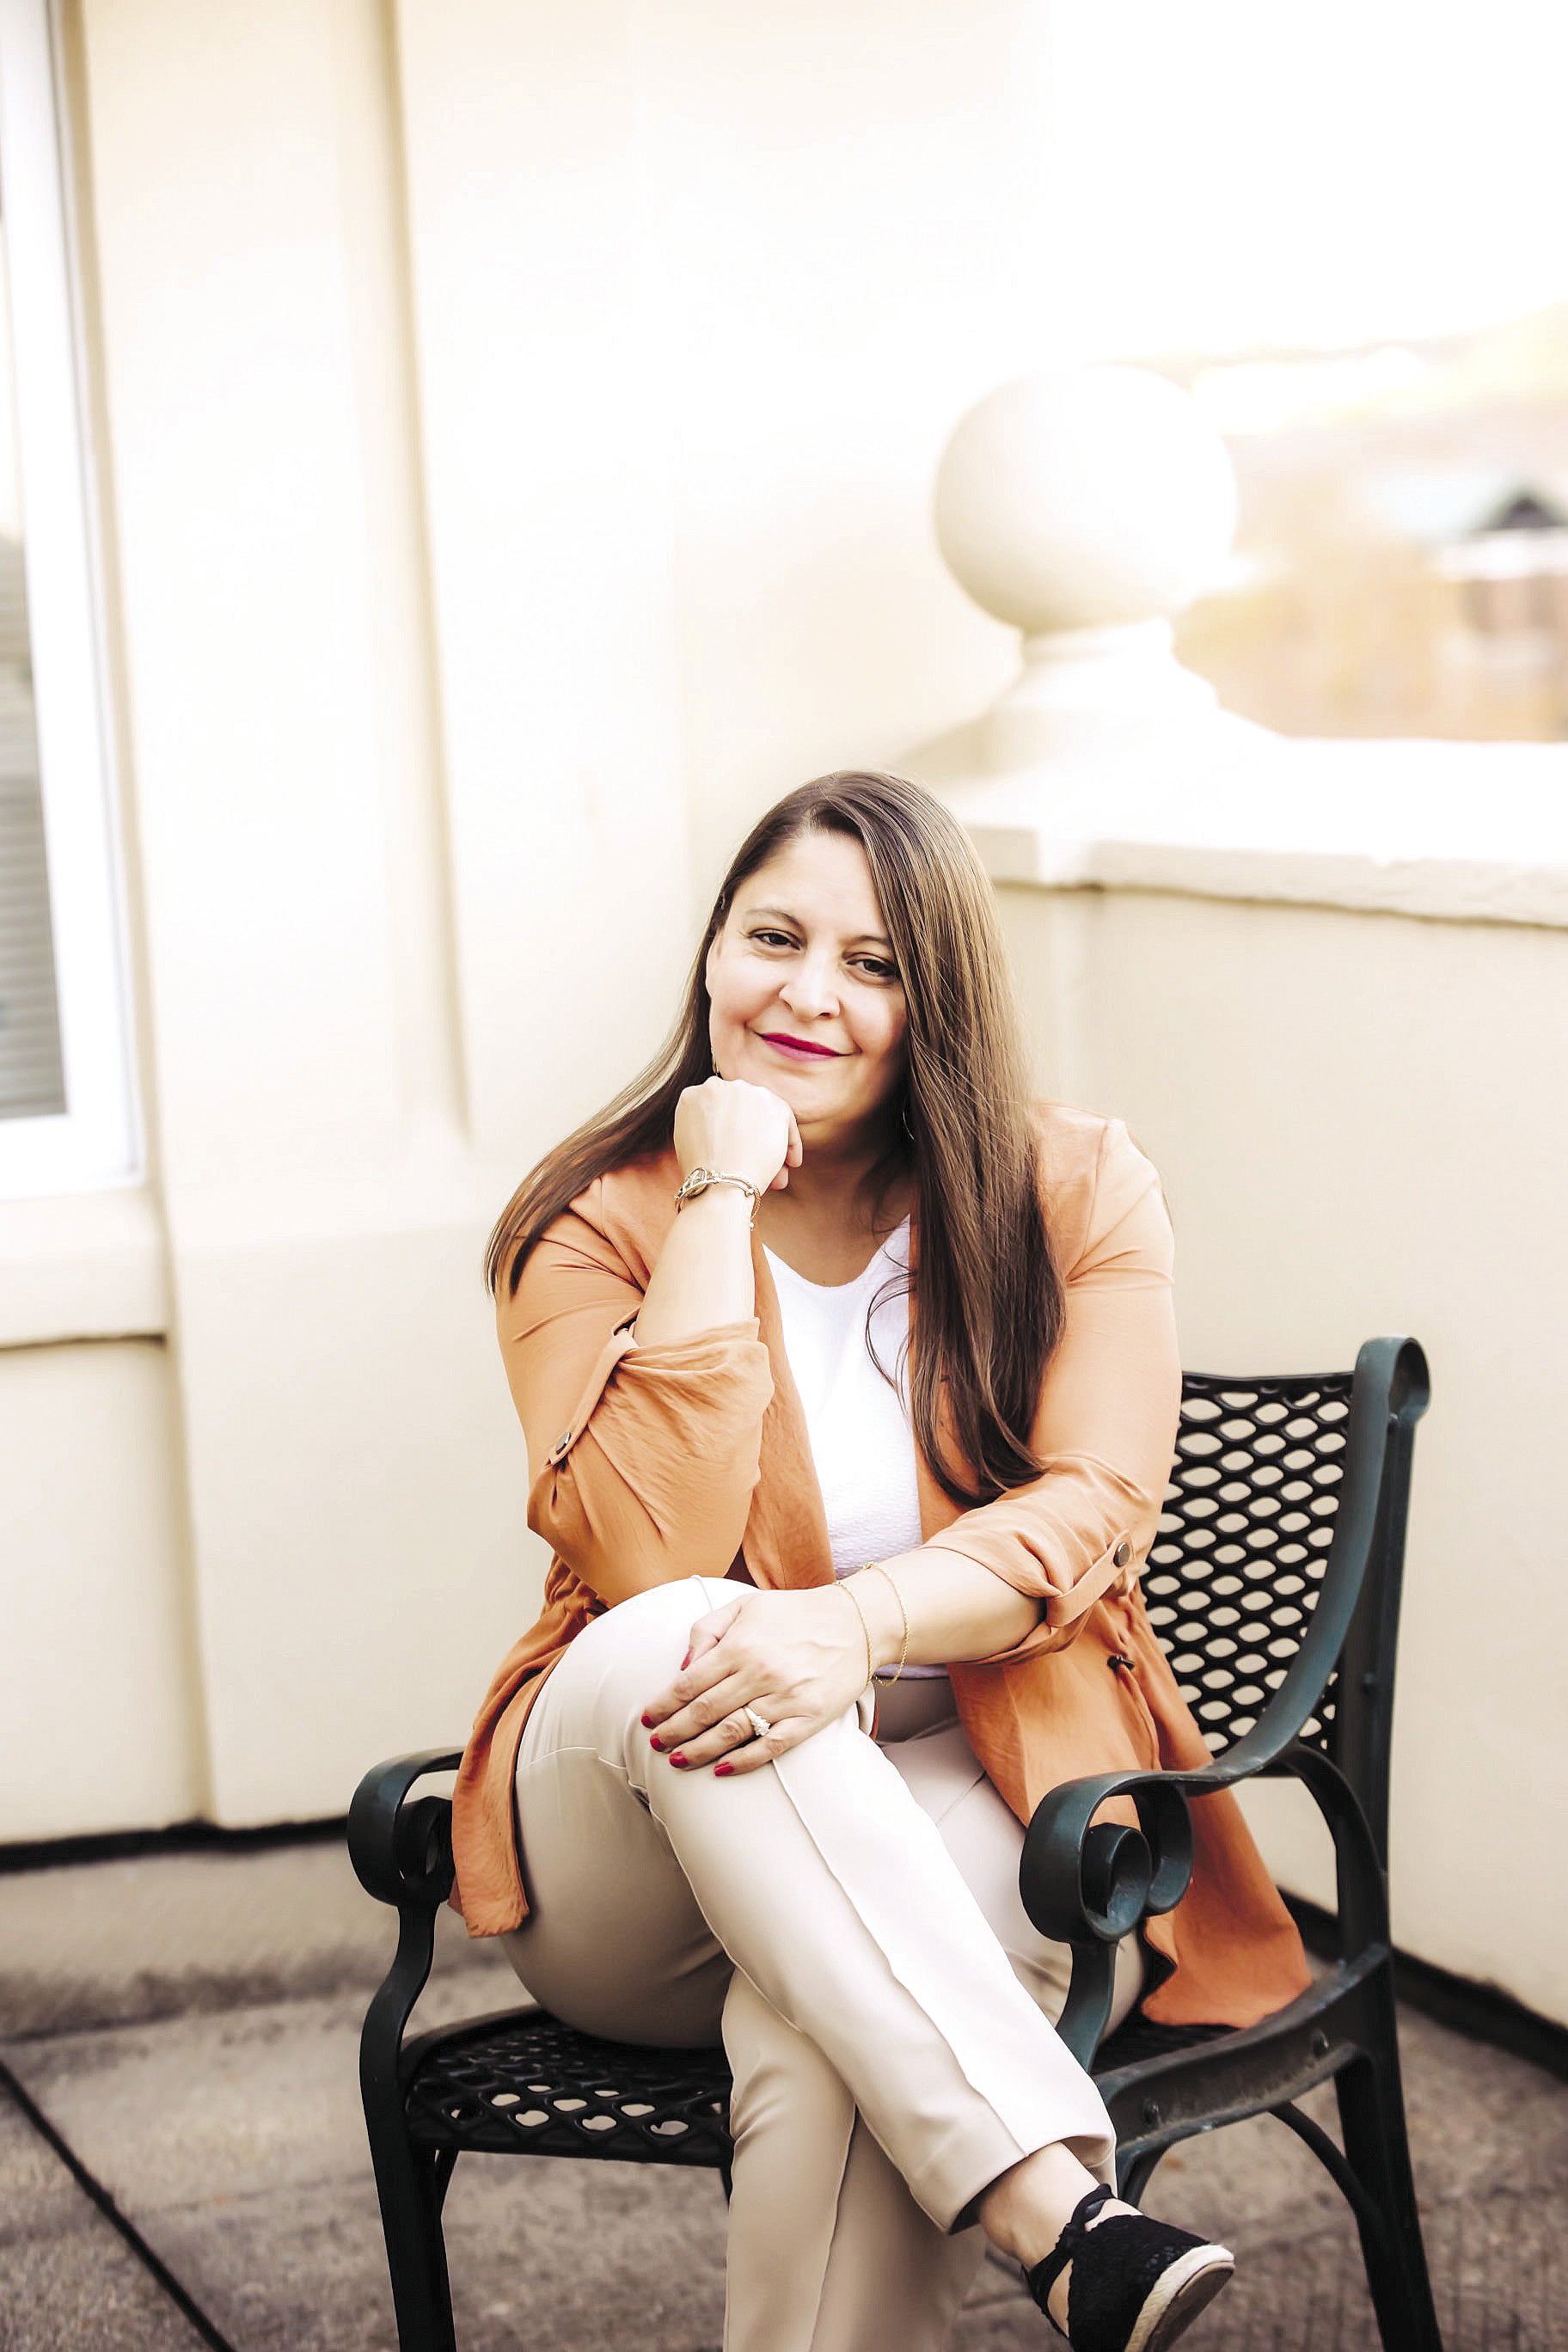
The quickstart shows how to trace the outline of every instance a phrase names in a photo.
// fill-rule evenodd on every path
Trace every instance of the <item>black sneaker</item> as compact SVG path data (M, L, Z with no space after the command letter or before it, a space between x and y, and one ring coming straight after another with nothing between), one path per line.
M1234 2272L1234 2257L1228 2249L1142 2214L1113 2214L1096 2223L1093 2218L1115 2191L1101 2185L1080 2200L1051 2254L1023 2273L1033 2298L1048 2317L1047 2292L1068 2262L1072 2268L1068 2288L1068 2340L1074 2352L1166 2352L1225 2285Z

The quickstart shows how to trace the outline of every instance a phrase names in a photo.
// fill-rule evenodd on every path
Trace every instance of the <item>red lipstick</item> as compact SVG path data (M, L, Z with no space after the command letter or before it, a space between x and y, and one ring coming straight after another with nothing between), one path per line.
M839 1057L835 1049L811 1044L781 1033L762 1033L763 1041L784 1052L802 1056L836 1058Z

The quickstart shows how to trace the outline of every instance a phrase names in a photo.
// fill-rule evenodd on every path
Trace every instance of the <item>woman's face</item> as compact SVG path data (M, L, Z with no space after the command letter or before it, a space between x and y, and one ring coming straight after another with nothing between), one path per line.
M717 1075L768 1087L790 1105L805 1142L870 1140L904 1075L906 1013L904 992L864 851L858 840L837 833L809 832L800 835L739 887L726 921L710 948L706 962L711 1052Z

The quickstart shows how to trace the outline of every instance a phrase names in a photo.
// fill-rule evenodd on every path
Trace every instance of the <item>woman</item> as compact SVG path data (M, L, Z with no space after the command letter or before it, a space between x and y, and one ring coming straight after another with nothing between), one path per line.
M488 1258L500 1339L531 1458L530 1522L553 1548L542 1616L498 1673L466 1753L454 1808L459 1898L472 1933L499 1933L529 1990L576 2027L632 2042L725 2045L734 2075L726 2352L935 2352L990 2240L1021 2263L1032 2294L1079 2352L1160 2352L1229 2276L1230 2254L1116 2203L1111 2127L1098 2092L1056 2037L1067 1956L1035 1934L1016 1892L1022 1825L1047 1788L1086 1772L1195 1763L1206 1754L1146 1621L1136 1574L1153 1538L1173 1452L1180 1381L1170 1302L1170 1230L1155 1173L1119 1122L1028 1100L993 896L968 839L938 802L896 777L846 772L792 793L755 826L723 881L671 1045L647 1074L542 1163L500 1219ZM1151 2015L1244 2024L1290 1999L1307 1981L1300 1943L1228 1797L1200 1804L1192 1893L1119 1956L1116 2017L1147 1987Z

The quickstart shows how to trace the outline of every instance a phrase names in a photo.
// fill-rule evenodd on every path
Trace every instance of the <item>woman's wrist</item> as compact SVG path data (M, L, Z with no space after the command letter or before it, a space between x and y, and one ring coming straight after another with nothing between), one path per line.
M906 1648L906 1621L900 1604L900 1598L887 1569L873 1576L864 1568L844 1581L854 1585L853 1599L860 1610L869 1643L873 1673L898 1664Z
M706 1208L716 1200L727 1200L744 1207L749 1224L754 1226L756 1209L766 1189L743 1172L721 1171L706 1165L689 1171L674 1198L678 1216ZM696 1181L696 1188L689 1193L686 1188Z
M706 1223L718 1224L729 1216L743 1230L748 1229L752 1220L752 1204L751 1197L739 1184L713 1182L689 1199L677 1213L680 1222L693 1221L700 1226Z
M649 1279L635 1328L638 1343L647 1346L681 1340L721 1326L749 1318L755 1314L751 1201L739 1186L709 1186L675 1214Z

